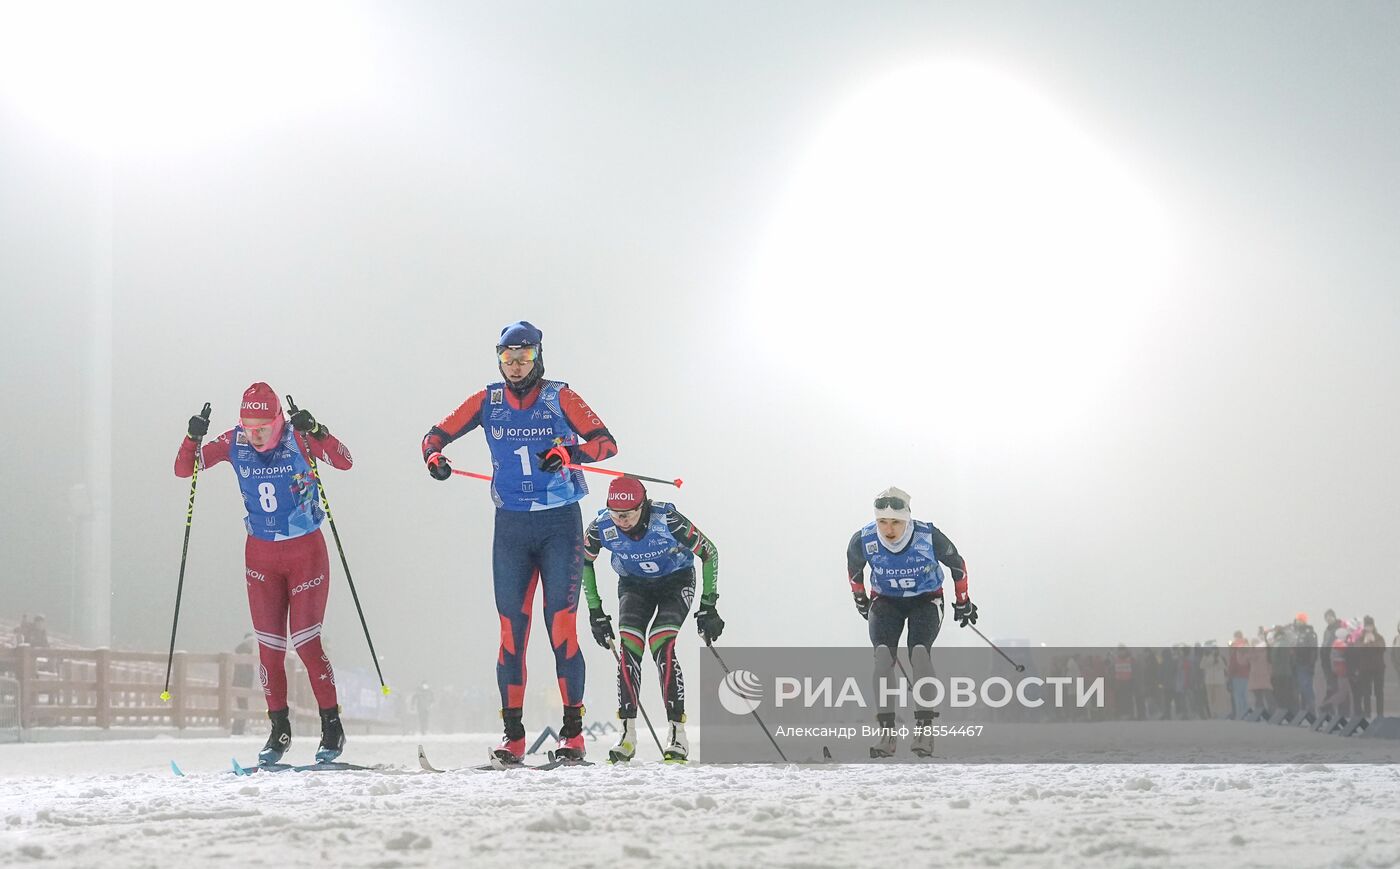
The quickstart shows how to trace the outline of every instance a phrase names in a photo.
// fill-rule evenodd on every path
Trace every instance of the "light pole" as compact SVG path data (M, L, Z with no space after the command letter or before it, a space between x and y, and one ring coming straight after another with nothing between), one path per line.
M80 538L85 545L80 586L80 623L76 626L81 640L89 646L104 647L111 644L111 599L112 441L111 436L113 341L112 326L114 278L113 162L110 144L104 142L98 149L94 177L94 223L92 265L84 379L84 419L80 420L87 435L82 465L87 504L75 504L77 522L85 528Z

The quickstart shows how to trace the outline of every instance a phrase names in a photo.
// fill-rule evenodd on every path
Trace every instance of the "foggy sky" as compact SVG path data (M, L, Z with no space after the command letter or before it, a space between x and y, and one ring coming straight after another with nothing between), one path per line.
M113 151L113 644L162 649L168 637L187 485L170 471L188 416L211 401L216 432L232 426L241 390L260 379L310 409L354 451L354 470L325 473L330 500L390 683L492 684L497 625L490 589L492 509L484 483L430 480L418 452L423 433L496 374L491 348L502 324L524 318L543 328L547 376L570 382L601 416L621 445L612 467L687 481L673 499L721 549L720 604L729 645L866 643L844 581L844 547L877 490L894 483L965 552L986 634L1056 644L1196 642L1330 607L1395 625L1400 293L1396 293L1400 130L1400 9L1393 4L763 4L415 4L345 6L366 38L362 88L282 113ZM844 296L782 299L770 321L752 322L751 274L796 161L845 93L906 63L963 58L1026 81L1128 165L1171 215L1174 248L1142 328L1110 359L1067 423L994 425L946 399L939 382L959 375L891 336L914 330L931 347L963 327L906 293L854 285ZM0 346L5 394L0 616L44 610L59 632L68 627L75 559L69 489L84 478L82 373L97 213L93 149L18 107L13 75L0 88ZM227 466L200 476L179 646L226 651L249 629L243 586L241 503ZM849 379L832 384L799 307L838 316L859 309L891 324L841 336ZM339 565L324 636L339 668L369 664ZM594 709L610 707L611 663L583 628ZM490 470L482 434L472 433L447 450L459 469ZM537 677L552 670L541 628L529 663ZM614 574L599 568L604 600L616 616ZM584 517L603 505L596 476ZM977 641L948 626L940 643ZM698 653L688 624L683 663Z

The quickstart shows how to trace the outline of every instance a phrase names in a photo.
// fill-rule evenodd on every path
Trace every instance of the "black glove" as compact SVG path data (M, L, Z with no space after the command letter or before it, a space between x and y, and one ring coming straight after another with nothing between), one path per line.
M695 617L698 634L708 643L712 642L721 635L725 624L722 618L718 615L714 602L702 603Z
M969 600L961 602L955 602L953 608L953 618L959 622L960 627L966 627L970 624L975 624L977 620L977 606Z
M560 471L568 461L569 455L566 446L554 446L548 450L542 451L536 454L539 461L539 468L546 473L554 473Z
M203 438L207 434L209 425L209 419L211 412L211 405L206 402L200 413L189 418L187 432L188 436L192 439L197 441Z
M310 412L304 409L295 409L290 418L290 422L296 431L309 434L318 439L324 438L329 431L318 423Z
M433 478L440 481L444 481L450 478L452 474L452 470L448 459L439 452L435 452L430 455L427 460L427 467L430 474Z
M615 640L615 635L611 622L611 618L601 609L589 609L589 621L593 636L598 645L605 648L609 646L609 640Z
M871 600L864 591L853 592L853 599L858 612L862 618L868 620L871 604Z

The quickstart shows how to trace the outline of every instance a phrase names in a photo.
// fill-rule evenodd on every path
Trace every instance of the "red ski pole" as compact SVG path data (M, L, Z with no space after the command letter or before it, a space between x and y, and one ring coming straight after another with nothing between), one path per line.
M492 481L493 477L491 475L487 475L455 469L451 470L452 474L488 481Z
M570 470L578 470L618 477L629 477L640 480L674 486L680 488L684 481L679 478L668 480L616 470L576 464L564 464L564 468ZM460 470L453 468L451 474L492 482L493 476L467 471Z

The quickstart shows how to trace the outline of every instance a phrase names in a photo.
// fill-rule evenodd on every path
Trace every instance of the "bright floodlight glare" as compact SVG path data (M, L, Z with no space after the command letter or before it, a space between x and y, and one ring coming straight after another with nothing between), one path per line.
M372 81L371 27L353 4L322 2L217 4L205 2L68 2L56 1L0 5L0 97L49 133L91 147L180 147L247 130L250 126L309 110L324 110L363 91Z
M925 424L955 408L961 422L990 431L1009 426L1061 428L1125 349L1163 278L1168 252L1167 225L1156 199L1118 160L1048 100L1004 74L966 63L938 63L905 68L857 91L833 113L796 167L763 241L753 276L751 321L766 329L783 322L782 357L825 386L859 395L901 395L929 409ZM886 391L899 382L914 391Z

